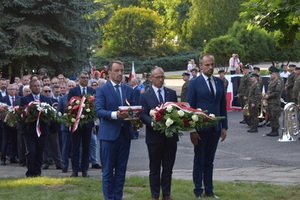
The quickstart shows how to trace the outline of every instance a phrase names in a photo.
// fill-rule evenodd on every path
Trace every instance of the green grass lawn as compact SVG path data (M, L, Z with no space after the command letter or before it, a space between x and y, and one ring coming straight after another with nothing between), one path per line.
M102 192L101 179L97 178L57 178L42 177L38 178L0 179L0 199L3 200L86 200L103 199ZM292 200L300 199L300 186L283 186L258 183L226 182L215 182L215 186L214 193L224 200ZM148 181L148 177L131 177L126 180L124 190L124 200L147 200L151 199ZM182 180L173 180L172 185L172 196L173 200L191 200L195 199L193 192L193 185L192 181Z

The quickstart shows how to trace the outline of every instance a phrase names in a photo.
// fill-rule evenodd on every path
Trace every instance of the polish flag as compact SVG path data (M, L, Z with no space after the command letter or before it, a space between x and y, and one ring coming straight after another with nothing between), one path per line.
M132 61L132 70L130 76L130 81L132 78L136 78L135 70L134 65L134 61Z

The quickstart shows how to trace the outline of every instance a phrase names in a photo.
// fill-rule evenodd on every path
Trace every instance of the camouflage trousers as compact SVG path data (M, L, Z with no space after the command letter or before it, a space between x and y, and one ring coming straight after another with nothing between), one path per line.
M250 121L251 125L250 123L251 128L257 128L259 123L258 114L259 109L258 108L257 106L251 107L251 105L249 105L250 120L251 122Z
M272 130L278 131L279 127L279 118L281 114L281 108L279 104L269 104L268 102L268 109L267 109L269 120L271 124Z
M294 102L293 94L293 90L291 89L287 89L286 94L286 98L287 102Z

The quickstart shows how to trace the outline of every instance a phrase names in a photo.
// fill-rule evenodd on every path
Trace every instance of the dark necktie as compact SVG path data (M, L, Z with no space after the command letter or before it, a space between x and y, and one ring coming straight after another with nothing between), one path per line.
M163 104L163 99L160 88L158 91L159 101L160 104Z
M213 87L211 82L211 78L210 77L207 79L208 81L210 89L211 95L214 99L214 95L215 95Z
M15 102L14 101L14 97L12 97L12 106L14 106Z
M83 87L82 91L82 95L85 95L86 94L85 89L85 87Z
M119 85L115 85L116 91L118 97L119 103L119 105L122 105L121 94L119 88L120 86Z

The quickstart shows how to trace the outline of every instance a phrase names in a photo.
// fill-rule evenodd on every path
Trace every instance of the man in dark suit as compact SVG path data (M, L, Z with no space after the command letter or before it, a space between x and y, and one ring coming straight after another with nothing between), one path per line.
M227 120L226 102L224 84L222 80L213 76L215 61L214 57L209 54L204 54L200 59L200 65L203 73L195 79L191 80L188 87L187 100L191 107L196 108L200 108L203 110L207 110L209 114L213 114L216 116L222 116L226 117L224 120L220 120L218 124L212 127L204 128L191 133L191 140L194 145L194 162L193 171L194 193L197 198L201 198L203 193L202 182L203 180L205 195L209 197L218 198L213 192L213 165L215 154L219 140L224 141L226 137L228 125Z
M140 99L141 90L140 89L138 86L139 86L138 83L139 85L139 80L136 78L132 78L130 81L130 87L134 88L133 89L134 102L139 103ZM138 139L139 135L139 129L137 130L135 130L133 134L134 135L134 139Z
M1 165L6 165L6 158L8 151L9 143L10 141L10 163L16 163L18 162L16 158L17 156L17 149L18 151L17 142L17 131L16 127L11 127L4 122L3 121L2 128L2 137L1 156ZM9 84L7 88L8 94L0 99L0 102L4 103L10 106L16 106L16 102L19 98L20 97L16 95L17 93L17 86L14 84Z
M77 130L72 133L72 154L71 152L72 172L71 177L77 177L81 166L82 175L84 177L88 177L89 159L89 152L90 144L92 129L94 126L94 122L92 119L92 121L81 126L78 126ZM88 86L89 76L87 72L83 70L80 74L79 79L79 85L73 88L71 88L68 94L68 100L69 100L74 96L82 96L86 94L94 95L96 91L92 88ZM81 158L79 158L80 154L80 143L82 146L82 151ZM82 163L80 167L79 163Z
M163 86L165 77L163 69L159 67L152 69L151 77L152 85L150 89L141 94L141 98L140 103L142 105L143 109L141 116L141 120L146 126L146 142L148 149L148 153L150 161L150 173L149 177L152 199L153 200L158 200L160 195L160 186L162 189L163 200L170 200L171 190L171 186L172 172L175 161L177 148L178 135L174 134L172 138L167 138L164 133L158 132L153 130L153 125L151 116L149 114L150 110L161 104L165 102L177 102L177 96L175 91Z
M49 134L49 125L41 120L40 125L41 134L39 138L36 131L36 121L27 123L23 123L22 129L22 133L25 141L26 151L26 156L27 168L26 177L35 177L41 175L41 170L43 159L43 153L46 142L47 135ZM32 94L22 97L20 102L20 106L27 106L30 102L35 100L46 103L51 104L50 99L40 94L41 89L39 80L32 80L30 83L30 87Z
M120 61L111 61L109 65L108 70L110 81L108 81L103 85L97 88L95 101L96 107L96 115L100 120L100 124L98 134L98 138L100 141L100 155L103 173L102 178L103 195L106 200L121 200L123 195L123 190L125 178L127 163L129 156L130 146L133 135L133 128L129 121L124 119L128 117L127 112L119 112L119 106L126 106L126 99L131 105L135 105L133 98L133 90L127 85L121 83L124 72L124 64Z

